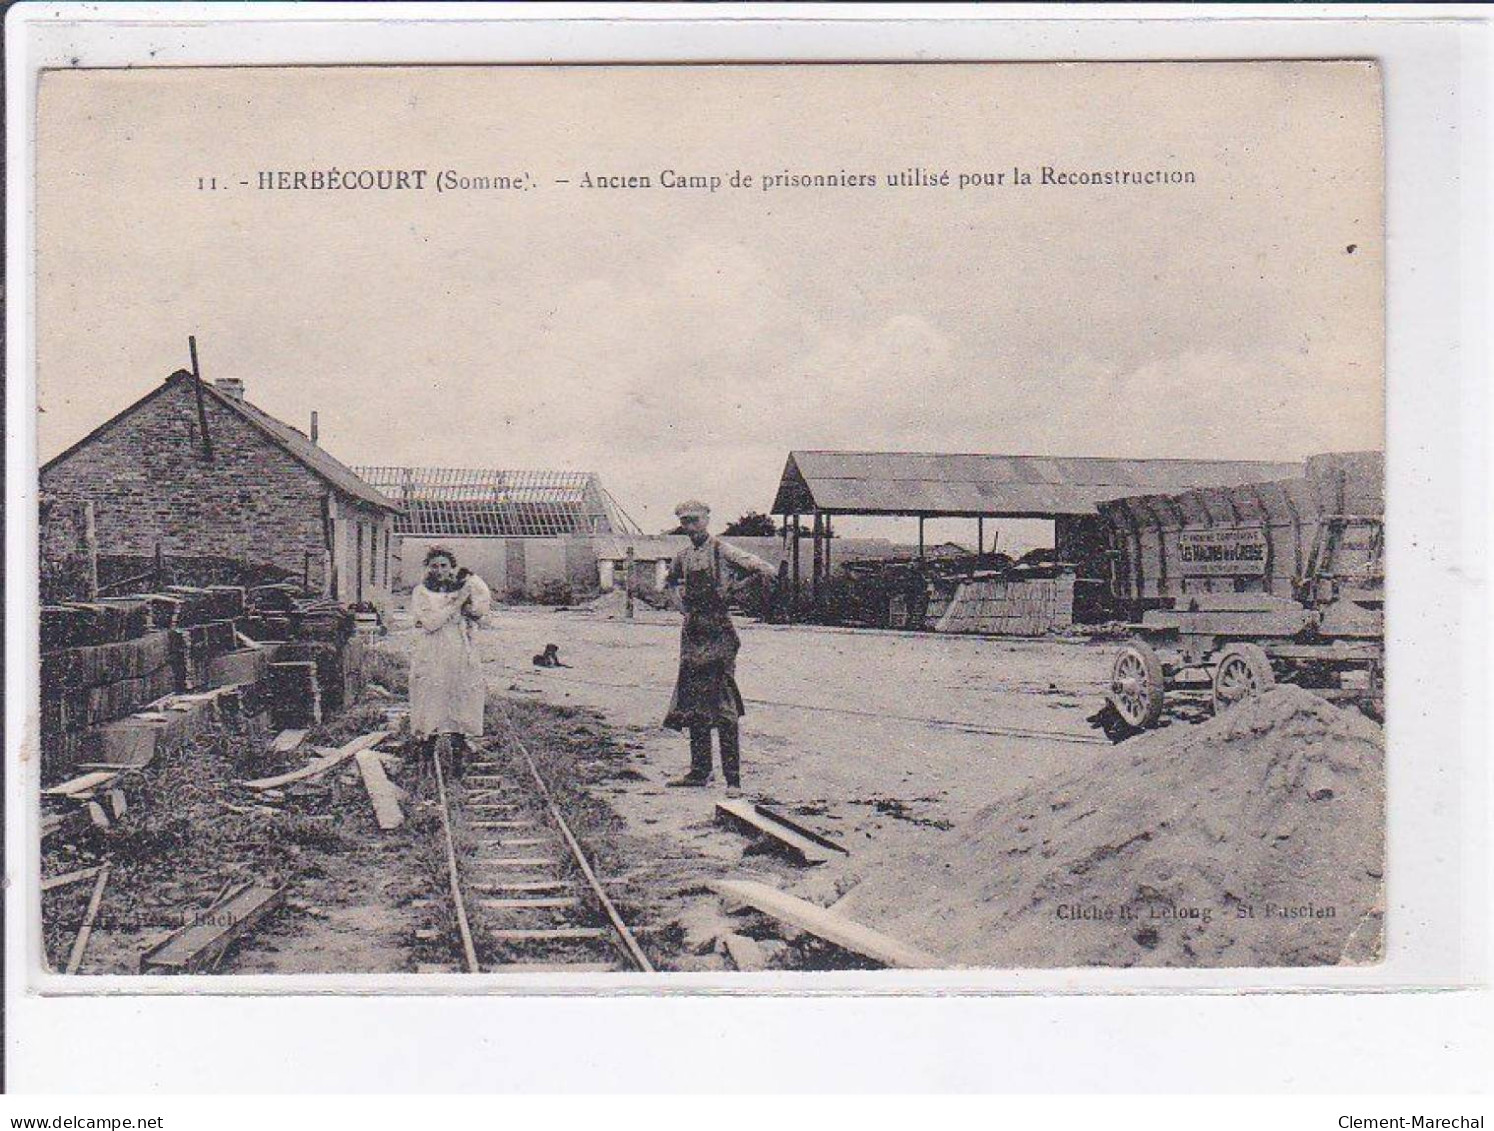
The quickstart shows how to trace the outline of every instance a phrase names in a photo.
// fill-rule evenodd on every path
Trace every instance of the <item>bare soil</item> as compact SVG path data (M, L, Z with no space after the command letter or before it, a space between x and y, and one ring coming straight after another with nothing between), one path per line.
M1379 725L1295 687L1282 686L1202 725L1153 732L1119 746L1106 774L1062 774L983 809L938 850L885 858L842 905L848 913L938 952L956 964L1003 966L1266 966L1362 963L1378 959L1383 915L1384 738Z

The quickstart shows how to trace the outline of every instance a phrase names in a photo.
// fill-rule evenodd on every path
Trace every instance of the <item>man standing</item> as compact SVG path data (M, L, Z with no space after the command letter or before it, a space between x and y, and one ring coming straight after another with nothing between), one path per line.
M461 773L467 739L481 737L484 729L485 683L472 637L474 628L491 606L490 588L477 575L458 570L453 553L435 546L426 554L426 577L413 593L410 607L418 630L411 661L410 676L411 730L415 740L435 746L441 735L450 735L454 772Z
M690 733L691 767L687 774L668 785L686 787L707 785L712 775L711 729L719 731L720 757L729 796L740 796L739 719L745 708L735 680L735 659L741 643L729 616L727 596L728 570L776 578L776 569L761 559L717 540L708 533L709 507L692 500L678 506L675 512L691 542L674 557L666 578L666 587L679 587L684 617L678 678L664 726Z

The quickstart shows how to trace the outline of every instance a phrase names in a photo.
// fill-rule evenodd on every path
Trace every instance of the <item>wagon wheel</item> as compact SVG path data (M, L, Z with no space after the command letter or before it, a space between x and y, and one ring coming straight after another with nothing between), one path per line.
M1161 661L1154 649L1145 641L1133 640L1122 646L1114 661L1111 680L1112 703L1127 725L1140 729L1155 725L1162 713L1164 693L1164 675Z
M1275 685L1275 676L1269 660L1262 648L1252 643L1237 643L1227 646L1220 655L1213 673L1212 688L1213 711L1216 715L1245 698L1262 693Z

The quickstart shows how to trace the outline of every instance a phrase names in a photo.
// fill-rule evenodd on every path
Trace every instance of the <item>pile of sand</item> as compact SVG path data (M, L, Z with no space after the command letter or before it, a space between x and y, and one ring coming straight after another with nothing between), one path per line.
M962 965L1033 966L1281 966L1375 961L1380 953L1385 739L1379 726L1295 687L1279 687L1204 724L1154 731L1116 747L1110 760L1036 784L1018 796L989 806L952 834L938 850L883 861L837 910Z

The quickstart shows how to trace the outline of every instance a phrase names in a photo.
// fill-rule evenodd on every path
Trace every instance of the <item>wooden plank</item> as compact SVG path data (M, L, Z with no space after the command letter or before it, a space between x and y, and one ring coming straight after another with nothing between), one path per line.
M387 731L377 731L356 738L335 752L300 769L274 777L240 782L238 784L259 790L271 789L317 776L335 767L363 750L372 748L389 736Z
M497 911L510 910L535 910L573 908L579 906L580 900L576 897L534 897L532 898L511 898L487 899L478 901L478 905L484 909Z
M550 941L583 940L606 938L610 933L606 928L590 927L583 928L571 927L556 928L526 929L506 928L492 929L488 932L492 937L501 941Z
M88 904L82 924L71 951L65 971L69 975L77 973L81 965L101 903L103 893L109 878L110 866L106 864L100 870Z
M103 869L104 865L99 865L43 879L41 883L41 891L46 892L70 885L74 883L93 878Z
M826 849L784 825L761 815L751 804L744 801L719 801L716 807L717 818L749 833L765 837L770 845L800 864L811 865L822 864L830 858Z
M399 803L399 791L387 777L380 756L372 750L366 749L355 754L355 760L374 809L379 828L384 831L395 829L402 825L405 819Z
M601 962L597 963L501 963L489 967L483 972L499 974L570 974L620 972L615 963Z
M290 753L299 747L309 733L308 729L287 729L279 732L269 747L269 753L276 754Z
M485 868L512 868L553 866L556 861L547 857L500 857L480 861L481 866Z
M230 947L283 901L285 890L255 883L245 883L233 890L203 913L199 920L176 931L140 956L141 973L183 973L204 972L216 966Z
M564 881L549 879L520 879L508 880L478 881L472 885L478 890L488 892L551 892L567 890L570 885Z
M721 880L711 882L712 888L727 898L736 900L842 948L889 967L922 969L937 968L942 964L935 956L809 902L756 881L736 880Z
M848 856L850 850L792 818L762 803L757 803L754 807L759 814L824 847Z
M88 796L98 787L113 781L118 775L118 771L94 771L72 779L41 791L44 796L71 797Z

